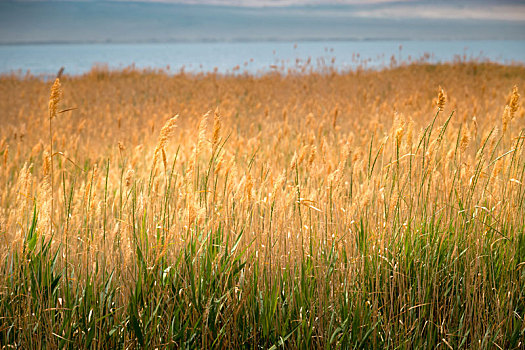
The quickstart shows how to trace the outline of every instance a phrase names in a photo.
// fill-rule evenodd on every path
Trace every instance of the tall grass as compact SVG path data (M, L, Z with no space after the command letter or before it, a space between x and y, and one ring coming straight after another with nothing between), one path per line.
M525 170L523 101L518 96L525 83L525 68L472 63L448 65L414 65L377 72L249 76L185 75L168 76L160 72L128 70L113 72L95 70L81 77L62 77L63 96L52 94L47 114L50 84L30 76L0 78L2 121L1 140L0 197L0 344L6 348L167 348L493 348L520 349L525 342ZM50 122L49 135L40 126Z

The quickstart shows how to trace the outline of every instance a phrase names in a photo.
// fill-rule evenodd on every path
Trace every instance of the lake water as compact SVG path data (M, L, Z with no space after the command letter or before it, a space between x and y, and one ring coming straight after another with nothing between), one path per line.
M309 68L318 69L329 67L339 70L355 69L360 65L365 68L378 68L390 66L392 56L398 61L412 61L425 57L427 62L435 63L457 60L489 60L505 64L518 63L525 64L525 41L334 41L308 41L304 42L225 42L167 43L121 44L112 43L102 44L46 44L24 45L0 45L0 73L17 72L24 75L27 71L39 75L54 75L63 65L66 74L78 75L87 72L95 65L106 65L114 70L132 65L139 68L169 69L170 72L177 72L183 69L187 72L206 72L216 70L220 73L243 73L258 74L270 71L304 66L310 57Z

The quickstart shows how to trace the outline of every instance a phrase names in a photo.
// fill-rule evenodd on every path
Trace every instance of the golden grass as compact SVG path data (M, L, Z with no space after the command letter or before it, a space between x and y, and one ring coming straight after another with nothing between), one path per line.
M450 262L469 257L468 266L445 265L450 273L459 269L457 280L469 287L464 306L471 333L467 344L474 344L488 330L483 324L491 314L500 321L512 316L505 302L519 295L490 297L476 292L490 290L491 276L482 262L487 244L493 248L524 234L524 126L523 89L525 85L525 67L475 63L413 65L380 71L358 71L350 73L231 76L213 74L169 76L161 72L129 70L117 72L94 70L80 77L64 77L53 85L34 77L0 76L0 156L0 259L7 262L15 251L23 257L34 207L39 214L38 227L39 246L50 240L53 249L62 249L57 265L75 270L75 281L117 270L118 300L125 301L132 293L125 284L138 279L137 246L141 247L146 267L170 263L191 239L201 243L206 232L222 231L233 239L243 232L239 245L256 259L247 265L247 274L260 264L271 278L258 277L259 288L269 288L279 275L310 256L320 271L315 276L329 275L334 267L345 278L362 281L372 291L390 294L388 307L371 298L372 320L398 319L405 312L436 304L434 322L449 322L447 309L440 309L439 292L427 294L402 277L415 272L406 265L410 249L424 249L412 240L450 247ZM335 278L319 303L327 307L348 287ZM349 260L332 265L320 263L331 248ZM313 324L320 334L329 328L328 321L319 316ZM382 331L400 345L403 341L387 331L401 326L386 322ZM439 231L439 239L427 241L429 225ZM445 329L433 344L451 342ZM503 333L494 337L494 344L510 344ZM501 259L511 259L514 253L506 245ZM384 281L379 266L391 272L390 280ZM518 293L520 289L503 287L496 290ZM517 258L516 271L524 271L522 261ZM412 263L423 267L423 255ZM52 136L44 127L52 121ZM4 269L0 282L10 274ZM61 108L79 108L61 113ZM379 267L370 272L367 265ZM292 346L302 346L299 339Z

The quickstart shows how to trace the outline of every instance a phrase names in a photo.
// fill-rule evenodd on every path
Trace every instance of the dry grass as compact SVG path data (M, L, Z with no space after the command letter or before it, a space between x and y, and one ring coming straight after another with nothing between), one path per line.
M51 83L34 77L0 76L0 165L0 344L27 347L187 346L208 348L240 346L420 348L521 348L525 337L525 155L524 104L525 68L475 63L458 63L449 65L412 65L380 71L252 76L184 75L169 76L161 72L129 70L114 72L95 70L81 77L62 77L62 99L56 85L50 98Z

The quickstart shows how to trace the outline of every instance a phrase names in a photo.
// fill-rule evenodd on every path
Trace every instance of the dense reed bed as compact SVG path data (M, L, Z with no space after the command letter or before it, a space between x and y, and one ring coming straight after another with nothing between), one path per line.
M477 63L458 63L438 65L417 64L377 71L270 74L260 76L187 75L130 69L114 72L98 69L79 77L64 76L54 83L30 76L0 76L0 346L7 348L350 348L447 348L516 349L525 347L525 121L522 95L525 84L525 67Z

